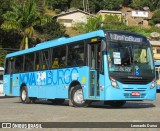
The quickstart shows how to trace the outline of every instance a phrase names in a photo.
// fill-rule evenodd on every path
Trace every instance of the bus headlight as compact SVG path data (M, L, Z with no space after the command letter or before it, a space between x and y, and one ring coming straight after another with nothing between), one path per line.
M157 84L155 80L153 80L151 85L150 88L152 89L157 86Z
M118 85L115 79L111 77L110 76L111 84L114 88L118 88Z

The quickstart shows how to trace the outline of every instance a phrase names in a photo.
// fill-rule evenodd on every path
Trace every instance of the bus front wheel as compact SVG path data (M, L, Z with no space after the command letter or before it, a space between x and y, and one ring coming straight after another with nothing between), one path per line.
M77 85L78 86L73 87L71 91L71 101L73 105L73 106L78 107L85 107L89 105L89 102L88 101L84 101L83 96L83 92L81 86Z
M25 104L31 103L31 101L28 96L28 92L26 86L22 87L22 88L20 92L20 94L21 102Z

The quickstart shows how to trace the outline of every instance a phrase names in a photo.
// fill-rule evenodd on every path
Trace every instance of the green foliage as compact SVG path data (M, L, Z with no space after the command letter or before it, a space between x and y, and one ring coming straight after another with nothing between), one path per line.
M2 14L3 14L8 10L10 10L10 2L11 4L10 0L0 0L0 26L3 21L3 19Z
M114 25L122 25L123 23L121 19L116 15L106 15L104 21L105 24L108 24L111 25L109 24Z
M50 6L51 6L52 9L60 9L62 11L67 11L65 10L69 9L71 0L46 0L46 3Z
M132 0L131 6L135 9L143 9L144 5L144 0Z
M84 33L94 31L100 29L102 29L102 23L103 25L102 21L102 17L100 16L96 16L98 17L88 17L87 22L88 23L78 23L75 25L78 30L80 30L80 32Z
M160 30L157 29L159 28L154 27L150 28L146 28L139 26L128 26L123 23L118 17L117 15L106 15L104 20L102 22L102 20L101 16L95 17L89 17L87 21L87 23L78 23L76 26L77 29L81 31L81 33L84 33L94 31L99 29L112 30L124 30L133 32L138 33L143 35L148 36L151 34L149 33L156 32L160 32Z
M83 9L83 0L71 0L70 7L73 7L79 9Z
M62 11L59 9L55 9L55 13L58 14Z
M1 49L0 50L0 67L3 67L4 65L5 55L6 57L7 52L5 50Z
M37 31L38 29L40 33L41 31L41 35L42 33L45 40L46 41L61 37L64 37L68 35L66 34L65 33L65 27L64 26L59 24L59 23L56 22L56 20L51 20L53 21L49 22L42 26L37 28Z
M153 18L152 16L152 20L149 21L149 22L150 25L154 25L160 23L160 9L157 9L154 13Z
M135 9L144 9L142 8L146 6L150 8L150 10L153 10L151 11L158 9L160 6L160 1L158 0L132 0L131 7L133 7Z
M104 9L113 10L119 10L121 7L123 3L123 0L104 0L103 3Z
M4 22L1 26L1 28L7 31L8 30L15 30L19 32L23 37L22 41L21 42L20 49L28 48L28 39L32 37L34 34L34 26L37 25L43 24L47 22L47 21L43 15L39 15L37 11L35 0L28 0L30 1L25 1L23 4L19 5L16 3L12 4L11 9L13 10L9 11L7 11L4 15L3 13Z

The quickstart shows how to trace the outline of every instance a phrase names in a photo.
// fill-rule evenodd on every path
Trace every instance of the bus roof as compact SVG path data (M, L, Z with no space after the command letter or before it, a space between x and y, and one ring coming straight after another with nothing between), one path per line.
M62 45L68 43L76 42L77 41L91 38L96 37L104 37L105 35L103 30L99 30L97 31L92 32L84 34L83 34L76 36L68 38L66 38L64 37L49 41L43 42L39 44L38 44L34 47L24 50L18 51L13 53L7 54L6 58L7 57L11 57L24 54L31 52L36 51L43 49L45 49L55 46Z

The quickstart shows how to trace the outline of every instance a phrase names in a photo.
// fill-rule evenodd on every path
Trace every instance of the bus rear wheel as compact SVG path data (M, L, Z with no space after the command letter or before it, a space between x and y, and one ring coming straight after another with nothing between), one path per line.
M111 101L110 100L109 105L114 108L119 108L123 106L126 102L127 101Z
M28 96L28 92L26 86L25 86L21 88L20 94L20 98L22 103L27 104L31 103L31 101Z
M89 102L88 101L84 101L83 97L83 93L82 89L80 85L76 85L78 86L73 87L73 90L72 88L70 95L71 93L71 98L70 96L71 99L71 103L72 101L73 106L78 107L85 107L89 105Z

